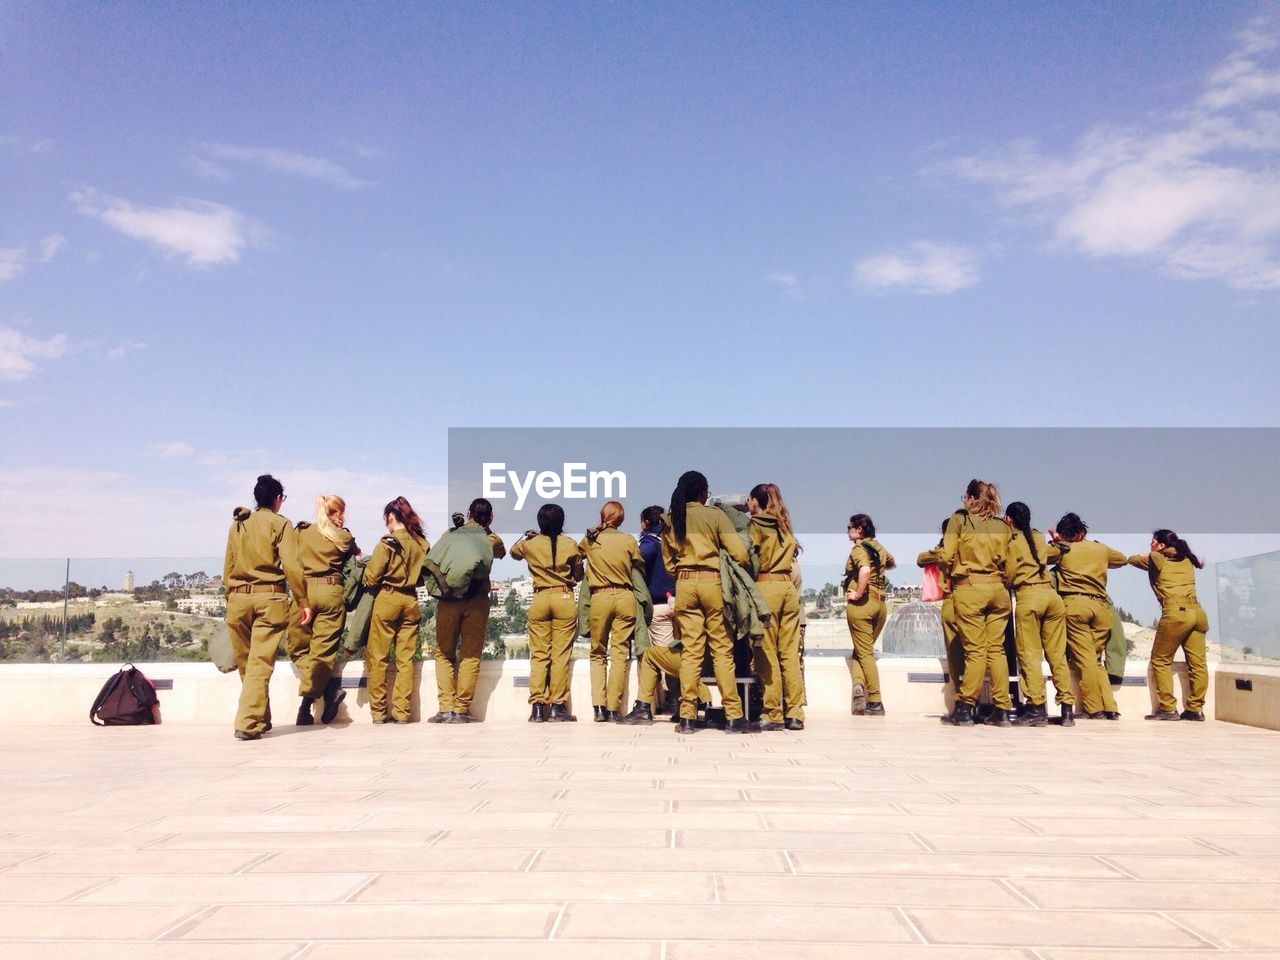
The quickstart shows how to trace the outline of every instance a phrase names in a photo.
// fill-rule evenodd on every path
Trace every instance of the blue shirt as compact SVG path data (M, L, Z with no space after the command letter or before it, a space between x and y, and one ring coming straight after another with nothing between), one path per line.
M645 564L645 580L650 592L651 598L655 604L668 603L667 593L675 594L675 580L666 569L661 553L659 536L653 532L644 532L639 538L639 548Z

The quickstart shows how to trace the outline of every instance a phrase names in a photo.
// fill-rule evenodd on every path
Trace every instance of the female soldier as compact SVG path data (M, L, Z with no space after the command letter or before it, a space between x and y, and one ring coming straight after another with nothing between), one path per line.
M472 580L465 596L459 599L443 597L437 603L435 665L439 711L429 719L428 723L475 723L470 711L475 692L490 612L490 580L486 575ZM465 525L482 528L486 536L494 559L505 558L506 550L502 539L490 529L493 519L493 507L488 499L478 498L471 502Z
M874 652L874 645L886 623L886 612L884 603L886 584L885 571L896 567L896 560L875 538L875 525L867 514L855 514L848 520L847 535L853 546L846 562L843 586L846 591L846 614L853 647L853 711L854 715L885 716ZM860 686L866 701L859 697Z
M1041 665L1042 657L1049 663L1063 726L1073 726L1074 695L1066 659L1066 608L1049 579L1047 564L1057 561L1061 554L1059 546L1047 544L1044 535L1031 527L1029 507L1020 501L1007 505L1004 520L1013 530L1005 567L1006 577L1015 595L1015 633L1020 689L1028 705L1026 713L1011 721L1014 725L1043 726L1047 725L1045 684Z
M727 734L745 733L742 704L737 689L732 644L725 625L723 588L720 577L720 554L722 550L743 567L749 567L748 550L730 521L720 510L706 506L709 490L707 478L695 470L682 474L672 495L669 517L665 518L661 537L665 566L676 578L675 617L682 644L680 680L681 689L680 720L676 727L677 733L694 734L704 652L710 642L717 686L725 713Z
M373 605L366 651L367 690L373 723L388 722L386 675L394 641L396 671L389 718L397 723L411 723L411 697L413 689L413 658L417 648L420 612L415 591L421 579L423 562L429 547L420 519L407 500L401 496L385 505L384 514L388 535L380 539L365 569L363 580L365 586L379 589Z
M644 563L636 538L617 529L626 517L623 505L614 499L602 505L599 525L591 530L578 545L586 559L586 578L590 591L589 620L591 684L594 718L597 723L620 718L626 685L630 643L636 625L637 607L633 590L632 569L644 572Z
M331 494L317 497L315 503L315 523L299 522L297 526L297 543L312 615L310 623L303 629L306 648L298 661L301 703L296 720L298 725L312 725L314 721L312 710L315 699L324 698L321 722L328 724L336 718L339 706L345 697L339 679L332 674L346 620L342 571L347 559L361 553L350 532L344 527L345 501L339 496Z
M956 621L965 656L963 679L952 714L942 717L943 724L973 725L973 711L985 676L989 675L993 709L987 723L997 726L1009 726L1008 712L1012 708L1003 638L1012 608L1004 572L1011 531L996 515L1001 505L996 485L971 479L962 498L963 509L948 520L939 557L941 570L950 578Z
M268 688L280 642L285 637L289 619L286 582L299 609L299 621L303 626L310 621L311 615L293 527L278 512L286 497L281 483L269 474L259 476L254 489L256 509L252 512L242 507L235 508L227 542L223 578L227 602L227 627L243 684L234 728L237 740L257 740L271 727Z
M1157 626L1150 661L1155 680L1158 707L1146 720L1204 720L1203 707L1208 686L1208 674L1206 666L1207 615L1198 603L1195 584L1195 571L1205 565L1191 550L1188 543L1171 530L1161 529L1153 533L1149 553L1128 557L1129 564L1146 570L1162 611ZM1180 646L1183 650L1188 669L1189 691L1184 695L1185 709L1179 716L1173 689L1172 667L1173 655Z
M788 511L776 484L758 484L750 492L747 505L750 513L749 535L759 557L756 581L770 608L772 615L756 660L756 670L764 687L761 731L803 730L804 687L799 654L799 594L793 578L793 564L799 547L794 536Z
M956 624L954 607L949 578L939 573L942 596L940 612L945 651L949 675L954 693L958 694L963 679L964 663L964 655ZM934 549L917 554L917 566L923 568L931 565L937 567L943 542L941 538ZM944 536L949 518L941 523L941 532Z
M1106 670L1101 664L1111 632L1113 619L1107 595L1107 570L1124 566L1129 561L1125 555L1097 541L1084 540L1088 527L1076 513L1067 513L1049 533L1050 538L1063 549L1055 564L1058 575L1058 591L1064 601L1066 617L1066 637L1068 657L1072 665L1080 674L1080 692L1083 716L1092 719L1118 720L1119 716Z
M528 638L530 657L530 722L571 722L577 719L568 709L572 648L577 626L577 613L573 586L583 578L582 554L576 542L562 534L565 518L563 509L555 504L544 504L536 514L540 533L530 531L510 549L512 558L527 560L534 587L534 597L528 612Z

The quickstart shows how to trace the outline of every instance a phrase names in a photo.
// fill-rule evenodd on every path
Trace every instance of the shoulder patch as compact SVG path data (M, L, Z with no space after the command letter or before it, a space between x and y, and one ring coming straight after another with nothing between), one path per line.
M240 506L242 507L236 507L233 511L233 519L239 522L243 522L251 516L251 512L248 508Z
M389 534L382 537L381 542L389 547L398 551L402 549L400 542L394 536Z
M310 522L306 521L300 521L295 524L296 530L305 530L311 526Z

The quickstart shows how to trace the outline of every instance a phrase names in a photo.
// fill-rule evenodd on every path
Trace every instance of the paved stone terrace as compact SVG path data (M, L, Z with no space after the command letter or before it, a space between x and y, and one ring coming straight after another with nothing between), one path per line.
M680 740L666 723L637 729L591 724L281 728L259 743L240 743L223 727L9 729L0 738L5 763L0 778L0 954L8 958L377 958L684 960L779 958L983 960L1205 956L1280 957L1280 734L1225 724L1082 723L1074 730L950 730L927 718L815 718L806 732L733 738L711 730Z

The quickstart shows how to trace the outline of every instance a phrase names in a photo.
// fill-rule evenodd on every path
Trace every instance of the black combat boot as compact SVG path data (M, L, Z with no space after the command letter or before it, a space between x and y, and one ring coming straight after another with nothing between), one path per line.
M341 677L331 677L327 685L323 696L324 704L321 716L321 722L325 724L332 723L337 717L340 705L345 700L346 692L342 688Z
M756 729L762 732L771 732L782 731L787 729L784 722L765 719L756 724Z
M1201 711L1184 710L1180 715L1181 720L1189 721L1204 722L1205 720L1205 714Z
M747 732L747 722L742 718L726 720L725 733L730 734L743 734Z
M551 712L549 718L549 722L577 722L577 717L571 713L566 703L558 703L551 706Z
M1176 710L1170 710L1158 709L1152 713L1147 715L1143 719L1157 721L1178 721L1182 718Z
M956 726L974 726L973 705L957 700L951 714L940 717L942 724Z
M1060 725L1064 727L1072 727L1075 725L1074 712L1074 708L1073 704L1063 704L1060 709L1061 718Z
M858 716L865 715L867 709L866 688L861 682L854 682L852 689L852 711L853 715Z
M993 707L991 711L984 721L984 724L999 727L1009 727L1011 724L1007 710L1003 708Z
M445 724L452 723L455 715L452 711L439 711L427 720L428 723L439 724Z
M315 723L312 711L313 710L314 698L309 696L302 697L300 706L296 720L296 725L301 726L309 726Z
M466 724L478 722L480 721L468 711L464 712L455 711L448 722L452 724Z
M1040 727L1047 725L1046 704L1026 704L1022 713L1010 719L1010 725L1015 726Z
M527 722L538 723L547 722L547 705L540 702L536 702L531 705L531 713Z
M1120 711L1104 711L1103 714L1104 718L1109 721L1119 721L1121 717Z
M608 711L606 707L598 705L593 707L593 717L595 723L608 722Z
M870 701L866 704L865 715L870 716L878 716L882 717L886 715L884 704L880 701Z
M695 721L691 719L679 718L676 723L675 730L678 734L692 734L697 732Z
M784 722L785 729L789 731L804 731L804 721L797 718L786 718Z
M620 716L617 720L618 723L628 725L648 725L653 723L653 713L649 703L637 700L631 712L624 716Z

